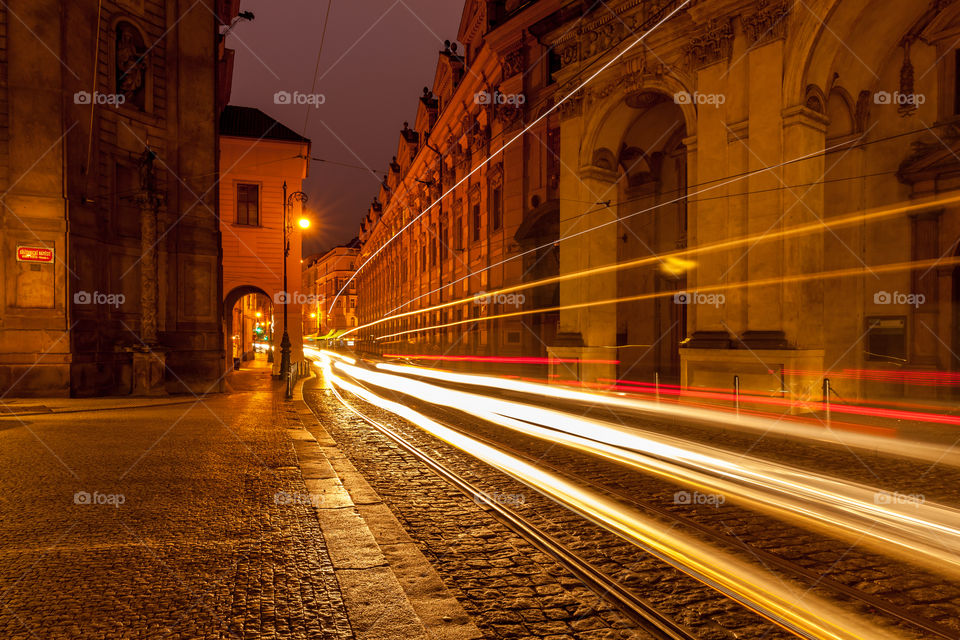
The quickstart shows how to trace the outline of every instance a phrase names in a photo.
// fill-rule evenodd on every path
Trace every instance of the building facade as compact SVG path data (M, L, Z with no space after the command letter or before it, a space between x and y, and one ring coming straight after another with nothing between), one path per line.
M794 398L819 398L825 377L846 401L885 397L953 397L960 368L960 217L956 197L960 115L960 2L938 0L877 6L864 0L693 2L671 15L682 4L673 0L590 2L469 0L458 35L461 46L441 53L433 87L423 95L413 128L404 127L390 173L363 222L361 262L372 259L358 274L361 324L455 300L461 303L363 328L364 344L375 351L540 355L567 362L550 370L555 376L591 381L674 381L684 386L741 389ZM504 310L502 295L486 306L477 293L543 279L549 284L526 290L523 303ZM434 207L440 188L457 187ZM421 210L429 212L399 233Z
M314 257L304 262L303 277L303 290L311 294L311 304L303 306L303 327L304 335L310 335L315 338L328 339L348 329L357 327L357 295L355 282L348 282L354 274L359 253L359 241L355 239L346 245L335 247L322 255Z
M279 355L286 307L288 333L291 341L291 362L302 362L301 307L308 294L300 289L302 230L295 222L303 213L302 201L292 195L300 190L303 180L307 175L311 142L256 108L227 105L220 120L220 147L221 179L219 183L219 198L222 228L223 291L224 321L225 353L232 359L232 337L242 328L232 326L234 316L232 310L242 298L251 294L260 294L273 303L272 318L274 353ZM284 208L285 188L289 207L286 213L290 251L286 261L286 285L284 285ZM274 374L279 374L280 357L273 357Z
M238 2L203 0L199 4L178 0L11 0L0 7L0 189L4 194L0 228L0 394L53 396L206 391L219 389L223 373L218 219L216 211L217 116L229 93L231 51L225 49L219 28L237 16Z

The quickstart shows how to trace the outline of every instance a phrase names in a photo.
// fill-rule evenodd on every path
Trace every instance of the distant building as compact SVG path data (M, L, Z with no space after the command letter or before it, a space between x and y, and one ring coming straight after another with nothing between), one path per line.
M301 203L289 195L301 189L302 181L307 175L311 142L256 108L228 105L220 118L220 148L221 178L219 186L223 255L223 291L225 351L232 367L233 336L242 334L246 327L236 327L234 308L246 295L259 294L272 303L272 331L274 354L279 354L283 328L284 299L288 299L287 310L292 362L302 362L301 305L310 302L309 294L301 289L301 229L295 223L302 213ZM287 290L283 285L283 186L286 182L290 207L288 214L290 250L287 260ZM280 357L273 357L274 373L279 373ZM247 299L240 306L248 307L251 303Z
M356 238L346 245L335 247L322 255L305 261L303 272L303 289L313 294L314 305L303 306L303 319L304 333L314 338L330 339L357 325L357 302L356 283L352 281L337 299L337 295L354 274L359 252L359 242Z
M217 158L216 119L229 94L232 51L225 48L218 27L237 16L238 2L163 0L10 0L0 4L0 174L0 239L0 394L46 396L204 392L222 388L223 342L220 318L219 233L216 206Z

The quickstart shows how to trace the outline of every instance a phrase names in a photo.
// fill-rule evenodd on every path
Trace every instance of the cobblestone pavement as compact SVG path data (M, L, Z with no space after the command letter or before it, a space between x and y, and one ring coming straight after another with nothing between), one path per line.
M439 572L449 590L455 594L483 632L491 638L517 638L538 637L553 640L646 637L632 623L553 560L510 531L469 498L427 469L424 465L348 411L327 391L306 390L304 396L339 445L388 505ZM579 542L584 547L599 549L615 547L619 554L597 566L625 582L634 576L639 583L629 585L676 620L695 629L704 639L761 638L768 640L791 637L671 568L576 518L569 518L550 532L567 542ZM504 499L515 498L515 508L527 518L543 509L555 509L553 503L540 504L530 490L478 465L409 428L402 428L396 418L358 399L350 398L364 413L399 428L419 446L438 451L438 458L471 481ZM570 513L557 507L565 519Z
M0 497L0 638L7 640L45 639L194 638L238 639L265 638L336 640L353 638L321 532L309 505L276 503L277 492L305 493L291 441L284 428L286 413L276 399L265 372L250 372L235 394L212 396L197 404L0 419L0 480L5 490Z
M805 531L727 503L720 507L673 504L674 485L637 474L625 474L621 467L528 438L507 436L498 428L470 422L469 431L515 447L533 458L562 469L577 469L576 475L622 496L638 496L656 506L700 522L724 534L793 561L809 569L867 593L876 594L917 614L960 632L960 586L923 570L852 546L848 542ZM602 529L584 524L579 518L493 470L483 468L474 461L412 428L405 428L402 432L478 483L501 495L525 495L521 510L540 527L577 549L580 554L653 602L676 619L696 629L704 637L759 637L764 634L756 618L662 565ZM469 419L405 398L419 410L462 425ZM813 590L828 599L838 600L834 592L814 586ZM363 456L362 441L343 446ZM922 637L914 627L901 627L906 637ZM764 447L776 453L776 441L769 441ZM857 605L866 616L877 615L867 608ZM767 456L783 460L790 452ZM363 434L363 440L377 440L373 434ZM380 456L389 446L377 444ZM341 436L357 440L357 432ZM796 443L782 443L789 447L800 448ZM403 501L400 496L396 503L399 510ZM364 411L377 411L366 404ZM898 461L884 461L896 467ZM389 484L389 479L381 479L381 484Z

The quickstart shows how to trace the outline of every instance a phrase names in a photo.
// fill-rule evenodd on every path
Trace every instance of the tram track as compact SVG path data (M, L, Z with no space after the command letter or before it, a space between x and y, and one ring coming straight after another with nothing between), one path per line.
M817 572L733 538L729 535L630 495L568 473L563 468L537 459L536 463L554 473L585 484L612 497L658 517L682 526L727 547L739 547L741 552L760 559L762 563L778 569L821 590L828 590L858 602L868 609L879 611L897 621L923 631L923 637L957 638L956 632L936 622L917 615L896 604L818 574ZM489 507L500 520L543 550L546 539L550 547L549 554L566 566L594 590L607 594L619 593L614 603L632 619L650 624L650 606L636 606L637 596L610 576L598 570L588 561L579 556L576 550L558 540L533 522L502 505L496 504ZM435 459L399 432L378 423L352 406L338 392L341 402L437 473L468 495L476 496L483 490ZM460 433L501 449L512 455L533 460L521 450L454 425L463 422L464 416L450 410L433 407L432 416L445 415L442 424ZM795 633L799 637L829 637ZM410 404L417 404L417 399L407 399ZM592 567L586 574L583 565ZM697 637L697 636L666 636L656 637ZM618 585L611 589L611 583Z

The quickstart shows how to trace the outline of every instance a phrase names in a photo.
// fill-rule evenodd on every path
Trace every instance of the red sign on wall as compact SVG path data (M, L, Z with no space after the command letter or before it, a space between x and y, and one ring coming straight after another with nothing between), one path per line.
M17 261L23 262L44 263L52 263L54 260L54 254L53 249L43 247L17 246Z

